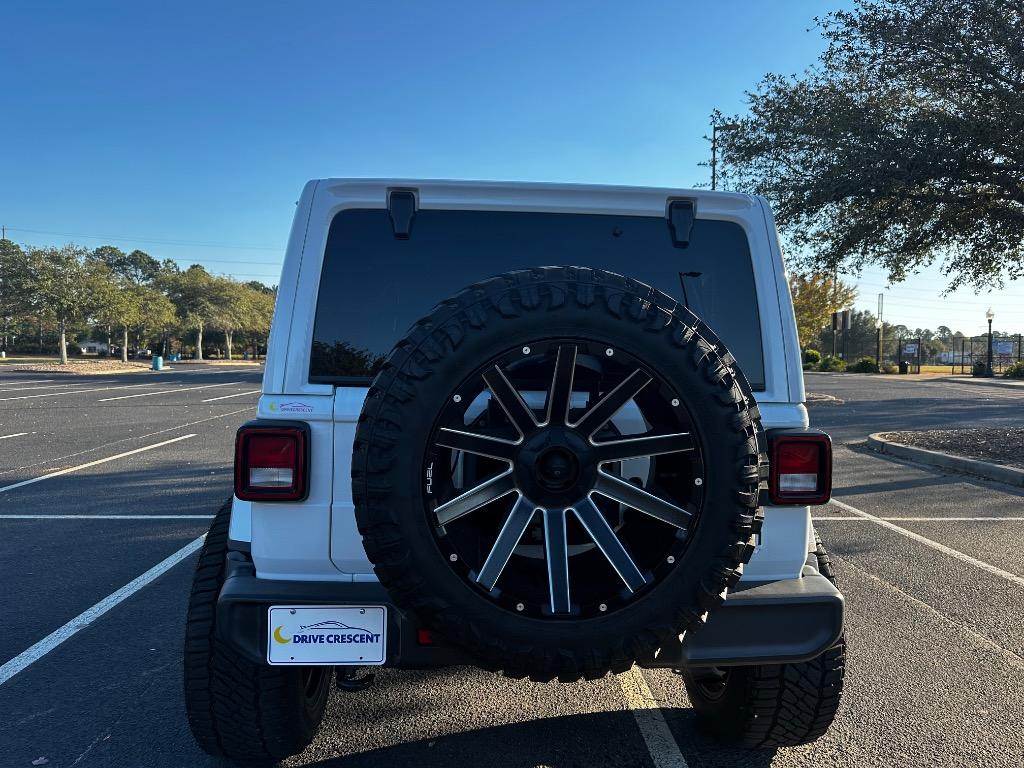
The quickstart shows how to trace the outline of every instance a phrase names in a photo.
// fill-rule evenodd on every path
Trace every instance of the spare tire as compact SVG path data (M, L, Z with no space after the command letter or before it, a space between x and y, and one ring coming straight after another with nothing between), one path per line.
M717 336L691 312L652 287L617 274L578 267L548 267L505 274L473 285L440 304L395 346L370 388L357 427L353 463L355 513L368 557L396 604L474 655L484 667L535 680L594 678L628 669L637 659L650 658L668 639L700 623L734 585L753 550L761 519L757 504L764 443L758 412L745 377Z

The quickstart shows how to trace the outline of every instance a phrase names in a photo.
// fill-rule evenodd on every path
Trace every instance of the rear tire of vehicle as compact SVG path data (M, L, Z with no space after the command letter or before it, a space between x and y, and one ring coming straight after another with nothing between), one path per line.
M832 724L840 703L843 688L846 649L845 636L841 636L837 642L823 654L807 662L790 664L745 666L719 669L720 677L699 679L691 672L684 673L687 692L701 727L724 742L747 748L776 748L810 743L822 736ZM835 580L827 551L816 535L816 555L819 572L835 585Z
M198 745L207 753L247 765L272 764L301 751L312 742L318 730L329 695L332 667L285 668L253 663L237 654L216 636L216 602L224 577L231 504L230 499L216 515L199 556L187 612L184 657L184 693L189 726Z

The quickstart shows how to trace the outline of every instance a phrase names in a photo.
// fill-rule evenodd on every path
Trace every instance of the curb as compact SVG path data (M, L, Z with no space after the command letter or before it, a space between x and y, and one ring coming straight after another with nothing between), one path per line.
M875 451L939 468L976 476L1018 487L1024 487L1024 470L973 459L955 456L942 452L909 446L884 439L881 433L873 433L867 437L868 447Z

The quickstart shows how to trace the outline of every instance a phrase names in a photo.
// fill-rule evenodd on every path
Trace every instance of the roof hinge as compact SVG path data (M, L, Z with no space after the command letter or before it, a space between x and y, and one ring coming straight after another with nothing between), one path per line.
M409 239L416 210L416 194L410 190L390 190L388 196L388 209L395 239Z
M687 247L689 243L695 216L693 200L670 200L668 207L668 222L674 246L681 248Z

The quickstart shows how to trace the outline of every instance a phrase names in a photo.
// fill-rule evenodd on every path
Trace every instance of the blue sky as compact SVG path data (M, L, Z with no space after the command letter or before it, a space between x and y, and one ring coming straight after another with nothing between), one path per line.
M767 72L796 73L814 61L823 46L812 17L842 2L666 2L495 3L211 2L200 3L6 2L0 66L0 220L15 241L44 245L75 241L91 247L106 242L249 279L275 283L296 197L306 179L327 176L382 176L513 179L686 186L706 182L708 114L743 109L743 94ZM943 280L935 270L887 293L886 319L913 327L945 324L972 334L982 330L984 309L993 304L999 325L1024 331L1024 286L977 297L968 291L940 299ZM885 276L871 271L861 279L858 306L873 309Z

